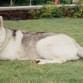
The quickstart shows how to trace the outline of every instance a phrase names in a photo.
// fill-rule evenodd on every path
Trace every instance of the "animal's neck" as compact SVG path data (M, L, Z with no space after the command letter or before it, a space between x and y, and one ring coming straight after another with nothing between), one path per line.
M5 30L5 32L4 37L5 35L4 41L3 41L1 46L0 47L0 52L3 51L3 50L6 46L8 43L8 42L12 36L11 35L9 30Z

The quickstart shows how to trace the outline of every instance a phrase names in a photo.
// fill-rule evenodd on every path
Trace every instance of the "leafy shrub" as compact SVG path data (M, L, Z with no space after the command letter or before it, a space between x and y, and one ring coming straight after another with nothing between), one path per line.
M47 18L50 17L48 18L52 17L52 14L54 7L46 6L44 6L40 9L41 13L41 17L45 17Z
M61 7L57 8L58 7L55 7L52 12L52 16L56 18L59 18L64 16L64 13Z
M32 9L30 10L29 11L29 12L32 16L34 18L39 18L40 16L40 10L38 9Z
M70 7L66 7L68 6L64 7L66 6L58 7L57 7L53 5L52 6L50 5L44 5L41 9L35 10L30 10L33 12L30 12L34 18L54 18L67 17L83 17L83 7L82 6Z
M79 4L83 4L83 0L79 0Z
M52 14L55 7L51 6L53 7L49 6L46 5L44 6L40 9L36 10L31 10L28 12L32 14L31 15L35 18L40 18L38 17L43 18L50 18L54 16Z
M64 16L67 17L73 17L73 16L75 12L75 8L73 7L63 7Z
M61 0L61 4L70 4L72 1L73 0Z
M81 17L79 18L83 17L83 7L82 6L78 6L74 9L76 10L74 14L74 17Z
M41 17L50 18L57 17L55 18L63 17L63 12L61 8L58 8L54 6L44 6L40 9L41 13Z

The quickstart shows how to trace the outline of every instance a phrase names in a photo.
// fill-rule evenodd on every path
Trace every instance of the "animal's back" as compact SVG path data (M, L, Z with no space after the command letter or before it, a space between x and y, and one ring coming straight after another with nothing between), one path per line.
M53 59L57 59L66 60L70 60L79 59L79 56L77 55L78 51L78 49L76 45L76 41L74 40L72 40L74 39L64 34L59 34L57 35L51 36L40 40L37 44L37 51L39 52L40 56L41 56L46 59L50 59L48 60Z
M23 32L23 36L24 34L22 41L23 48L24 48L26 52L26 56L27 56L31 59L36 59L40 58L40 57L36 49L36 45L38 41L49 36L56 35L58 33L53 33L49 32L51 33L39 32Z

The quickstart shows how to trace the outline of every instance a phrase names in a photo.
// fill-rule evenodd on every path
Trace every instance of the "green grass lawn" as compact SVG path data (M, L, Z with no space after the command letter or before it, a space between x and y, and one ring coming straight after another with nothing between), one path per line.
M81 60L72 61L66 62L68 63L60 64L52 64L40 65L33 63L35 62L29 61L0 61L0 83L83 83L83 59L79 59ZM38 31L40 32L44 31L42 32L51 32L64 33L69 35L76 39L76 41L78 41L82 46L83 44L83 37L82 39L83 35L83 19L75 19L67 18L63 19L65 18L61 18L59 19L41 19L35 20L19 21L4 21L4 26L7 27L14 29L18 29L31 31L38 32Z

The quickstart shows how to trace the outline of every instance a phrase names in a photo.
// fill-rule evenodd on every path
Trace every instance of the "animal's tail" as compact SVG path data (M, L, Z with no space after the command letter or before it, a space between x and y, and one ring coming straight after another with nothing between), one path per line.
M4 17L0 16L0 27L3 27L3 18Z

